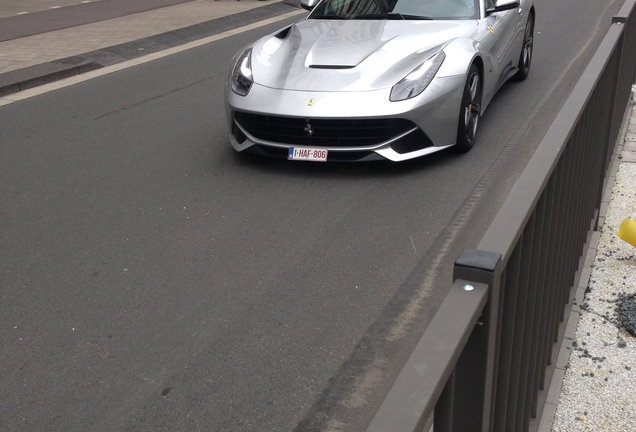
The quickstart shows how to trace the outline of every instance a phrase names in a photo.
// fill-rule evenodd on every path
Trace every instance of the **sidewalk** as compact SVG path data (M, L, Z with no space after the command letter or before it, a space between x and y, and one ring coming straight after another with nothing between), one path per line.
M632 296L636 293L636 248L619 239L616 234L622 221L628 217L636 220L636 110L631 101L626 118L627 124L619 143L602 205L598 231L594 233L586 261L590 282L579 285L557 363L542 421L541 432L590 431L627 432L636 430L636 339L627 331L622 322L627 317L636 318L628 306L634 303Z
M299 10L292 2L247 0L196 0L190 2L61 30L0 42L0 97L50 82L160 51L258 21ZM0 16L6 16L2 9L4 3L0 2ZM34 2L38 0L24 0L23 3Z
M586 261L590 274L589 281L577 294L540 425L540 431L636 431L636 340L622 326L619 316L620 306L624 299L636 293L636 249L617 238L618 225L626 217L636 218L636 110L629 109L630 124L618 149L605 199L609 203L602 209L598 232L594 234L591 248ZM259 21L296 11L299 1L219 0L197 0L66 29L0 42L0 97L71 76L147 55ZM14 14L17 6L0 2L0 19ZM21 5L33 3L32 10L37 10L37 4L54 5L52 0L22 0ZM614 186L610 201L609 190Z

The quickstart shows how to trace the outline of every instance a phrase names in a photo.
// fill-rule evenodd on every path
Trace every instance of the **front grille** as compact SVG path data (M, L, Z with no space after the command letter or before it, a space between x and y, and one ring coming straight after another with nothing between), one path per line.
M258 139L284 144L303 146L356 147L371 146L379 144L403 134L414 128L415 124L408 120L402 119L308 119L272 116L235 112L235 121L251 135Z

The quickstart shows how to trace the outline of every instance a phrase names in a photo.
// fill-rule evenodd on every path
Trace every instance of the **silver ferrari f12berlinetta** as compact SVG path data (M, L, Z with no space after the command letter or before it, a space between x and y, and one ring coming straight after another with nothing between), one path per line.
M532 59L535 12L533 0L302 0L302 6L311 11L306 18L259 40L241 50L231 64L226 91L226 105L231 143L235 150L305 161L355 161L384 159L400 161L426 155L452 146L459 151L469 151L474 145L480 117L499 88L509 79L524 80L528 75Z

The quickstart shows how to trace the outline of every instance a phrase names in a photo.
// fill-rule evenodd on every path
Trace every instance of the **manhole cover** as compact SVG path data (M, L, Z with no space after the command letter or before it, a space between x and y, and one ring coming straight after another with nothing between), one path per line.
M634 295L622 301L620 309L620 318L623 325L626 329L631 335L636 337L636 299Z

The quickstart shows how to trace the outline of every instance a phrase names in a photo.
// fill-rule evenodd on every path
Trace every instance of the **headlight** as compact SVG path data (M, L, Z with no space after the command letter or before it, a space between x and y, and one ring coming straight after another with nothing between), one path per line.
M440 51L420 65L395 85L391 88L390 101L399 101L408 99L416 96L423 92L430 83L439 69L445 58L444 51Z
M251 67L251 49L248 49L240 56L234 68L231 81L232 90L236 93L242 96L246 96L250 90L253 83L253 79Z

